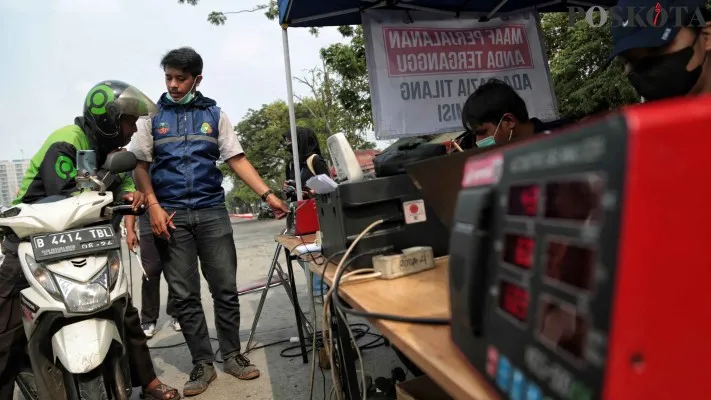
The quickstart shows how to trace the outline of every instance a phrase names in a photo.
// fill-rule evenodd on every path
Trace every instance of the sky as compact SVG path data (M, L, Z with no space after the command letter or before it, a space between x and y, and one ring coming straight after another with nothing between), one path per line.
M244 117L248 110L287 97L282 34L277 22L268 20L261 11L229 15L225 26L214 26L206 20L211 11L235 11L253 8L267 0L201 0L198 6L181 5L175 0L0 0L0 78L2 82L0 93L0 160L32 157L48 135L58 128L72 124L75 117L81 114L83 101L89 89L101 80L116 79L132 84L156 100L165 90L160 60L167 51L182 46L191 46L202 56L204 63L203 80L199 88L202 93L216 100L235 125ZM320 48L343 40L334 27L322 29L316 38L303 28L289 30L292 75L305 76L308 69L320 64L318 52ZM294 90L297 95L308 95L308 89L294 80Z

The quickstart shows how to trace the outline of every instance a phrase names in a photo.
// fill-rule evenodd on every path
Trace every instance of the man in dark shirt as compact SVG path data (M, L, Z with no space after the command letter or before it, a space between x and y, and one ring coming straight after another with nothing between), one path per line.
M311 197L311 193L306 183L311 177L322 174L330 175L328 166L323 158L316 135L311 129L302 127L296 127L299 156L300 174L305 198ZM285 172L286 178L284 185L285 192L289 201L296 201L294 165L293 159L286 160L286 168ZM292 147L290 131L283 133L284 143L287 150L291 152Z
M613 50L609 60L619 57L624 64L625 71L632 85L645 100L650 101L680 96L711 93L711 59L708 55L711 50L711 11L705 8L705 0L674 0L661 3L662 10L687 10L678 18L661 18L658 25L646 25L630 24L612 27ZM618 3L619 8L641 10L635 15L653 15L654 10L660 3L655 0L623 0ZM683 23L678 23L679 18Z
M536 134L547 133L566 124L566 120L558 120L545 123L536 118L529 118L528 110L524 101L511 86L502 81L493 79L482 85L467 99L462 110L462 120L466 132L461 142L460 147L467 149L476 147L481 148L497 144L504 144L528 138Z

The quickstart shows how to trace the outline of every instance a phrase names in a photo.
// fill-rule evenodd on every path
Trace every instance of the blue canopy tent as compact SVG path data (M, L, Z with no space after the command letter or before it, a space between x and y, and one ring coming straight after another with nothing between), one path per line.
M525 11L554 12L566 12L571 7L587 8L595 6L606 8L616 5L617 0L593 0L587 1L565 0L278 0L279 20L282 30L288 97L295 175L298 199L302 200L301 184L295 120L287 27L317 27L351 25L361 25L361 12L372 9L422 11L448 15L453 18L466 17L476 17L485 20L498 16Z
M568 11L569 7L577 7L588 8L593 6L610 7L616 4L618 0L594 0L590 1L560 0L411 0L279 0L279 23L291 27L315 27L349 25L361 25L361 12L370 9L394 9L423 11L449 15L454 18L468 14L485 15L490 18L497 14L504 14L529 10L537 10L541 12L563 12Z

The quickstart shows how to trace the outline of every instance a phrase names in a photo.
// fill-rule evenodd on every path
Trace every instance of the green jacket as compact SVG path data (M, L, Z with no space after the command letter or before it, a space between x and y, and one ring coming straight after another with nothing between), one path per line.
M91 140L78 124L73 124L59 129L52 133L32 159L29 167L25 174L19 191L13 205L21 203L34 203L46 197L57 195L70 196L78 193L75 180L76 172L76 151L81 150L94 150L91 145ZM119 192L135 192L135 185L130 174L119 174L120 182Z

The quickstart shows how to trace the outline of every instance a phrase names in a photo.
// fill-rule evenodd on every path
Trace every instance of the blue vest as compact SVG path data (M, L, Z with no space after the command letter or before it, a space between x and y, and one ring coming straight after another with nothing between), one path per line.
M220 156L218 141L218 125L220 117L220 109L213 100L204 97L198 93L196 99L188 105L176 105L169 103L162 97L158 104L160 112L152 118L153 158L151 169L152 184L155 195L163 208L172 209L198 209L224 205L225 195L222 186L223 176L216 163Z

